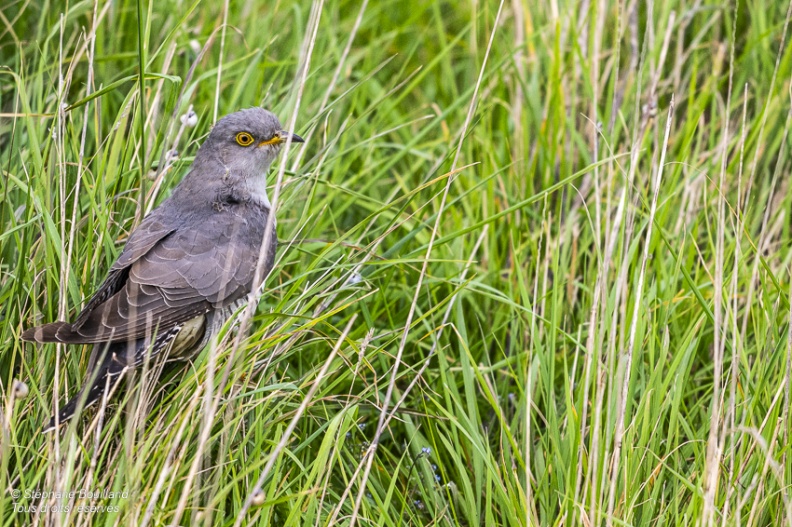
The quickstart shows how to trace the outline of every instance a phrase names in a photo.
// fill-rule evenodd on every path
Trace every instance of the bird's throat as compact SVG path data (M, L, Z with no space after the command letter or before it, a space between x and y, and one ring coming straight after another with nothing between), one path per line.
M271 209L271 204L267 192L267 187L266 172L260 175L247 178L245 181L246 191L251 201L265 208Z

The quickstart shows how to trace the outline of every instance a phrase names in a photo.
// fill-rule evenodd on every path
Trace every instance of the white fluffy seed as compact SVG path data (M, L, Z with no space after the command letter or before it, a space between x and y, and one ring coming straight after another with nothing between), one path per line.
M23 399L27 397L29 393L29 388L26 383L15 379L12 384L14 397L17 399Z
M180 117L180 119L183 125L190 128L196 126L198 119L197 114L194 112L192 104L186 113Z
M265 496L264 492L260 489L257 489L251 498L251 504L255 506L260 506L264 504L265 500Z
M363 281L363 279L362 275L356 272L353 272L349 277L347 280L345 285L347 285L351 286L356 285Z

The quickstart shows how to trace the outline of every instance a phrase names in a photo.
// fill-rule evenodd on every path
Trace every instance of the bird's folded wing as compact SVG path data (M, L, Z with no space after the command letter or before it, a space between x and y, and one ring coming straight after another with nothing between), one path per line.
M163 238L130 266L126 282L120 290L88 313L82 324L61 335L64 342L87 343L137 339L191 319L213 309L225 307L250 291L261 242L261 232L250 233L244 219L228 222L211 219L196 229L176 231Z
M75 329L82 327L95 309L121 290L127 279L129 266L138 260L164 238L171 234L176 228L172 221L166 221L156 209L152 214L148 215L134 231L127 242L121 254L110 270L106 278L83 309L71 326Z
M164 238L176 230L175 220L160 211L168 209L164 207L153 210L132 233L115 263L112 265L111 270L119 270L128 267L147 253L158 243Z

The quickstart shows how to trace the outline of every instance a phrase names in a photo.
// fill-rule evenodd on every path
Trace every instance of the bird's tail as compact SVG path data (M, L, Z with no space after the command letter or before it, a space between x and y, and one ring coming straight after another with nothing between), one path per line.
M150 338L146 337L131 342L121 341L94 344L94 348L88 368L90 374L80 391L62 407L58 411L57 420L54 415L43 431L48 432L72 418L80 408L84 409L99 401L107 390L111 390L117 381L127 370L142 365L147 356L156 357L167 348L184 326L180 324ZM204 321L202 317L199 323L193 325L191 339L188 344L195 348L195 341L200 342L204 335Z
M126 371L126 363L123 350L127 344L124 343L114 343L109 346L105 344L95 344L107 349L101 351L99 365L90 375L86 382L76 395L70 399L66 404L60 407L57 416L52 417L42 432L48 432L68 421L80 410L87 408L101 399L106 389L110 392L118 379Z

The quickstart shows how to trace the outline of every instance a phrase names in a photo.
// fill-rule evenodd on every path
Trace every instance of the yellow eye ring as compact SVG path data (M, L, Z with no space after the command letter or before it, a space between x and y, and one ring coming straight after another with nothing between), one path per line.
M239 132L235 138L237 143L241 146L245 147L249 146L254 143L254 139L250 133L246 132Z

